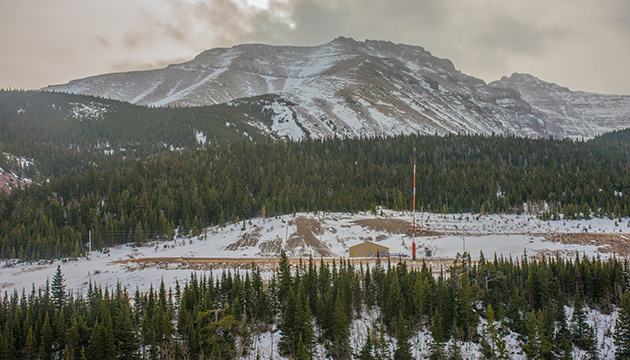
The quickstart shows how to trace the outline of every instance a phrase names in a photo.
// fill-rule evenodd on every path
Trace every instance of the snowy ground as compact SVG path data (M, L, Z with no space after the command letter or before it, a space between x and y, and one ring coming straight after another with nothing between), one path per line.
M156 243L141 247L123 246L112 248L105 253L95 251L89 259L32 263L2 262L0 268L0 292L30 290L32 286L40 287L51 277L59 264L66 279L68 290L85 292L89 281L104 286L119 283L131 290L147 290L151 284L157 285L163 279L167 287L174 285L175 280L184 281L191 276L191 267L162 263L158 266L140 266L123 260L150 258L182 258L226 258L245 265L261 258L275 259L280 249L285 249L290 256L297 257L319 256L347 257L349 246L368 240L390 247L390 253L407 255L411 254L411 213L379 210L378 214L365 213L357 214L335 213L301 213L274 218L258 218L221 227L210 227L200 236ZM519 257L526 251L529 257L542 253L574 257L577 251L580 255L609 257L614 255L612 245L597 239L603 236L623 245L630 240L629 219L598 219L574 221L542 221L531 215L484 215L462 214L451 215L416 213L418 256L424 258L426 248L432 250L432 259L451 259L464 250L469 251L473 258L478 258L481 250L488 259L496 255ZM550 235L561 234L581 237L578 243L549 241ZM220 275L222 266L215 265L213 274ZM209 274L209 266L196 271Z
M89 259L32 263L20 263L5 261L0 264L0 293L27 290L43 286L60 264L69 291L86 293L89 281L102 286L115 286L118 282L133 292L137 288L147 290L152 283L155 288L163 279L167 287L173 287L176 280L183 282L190 278L192 271L208 276L219 276L224 270L245 272L252 263L262 264L263 276L269 276L279 250L284 248L291 257L312 255L317 258L324 253L331 257L347 257L349 246L368 240L388 246L391 253L410 254L412 213L381 210L376 214L368 213L354 214L338 213L298 214L266 219L260 218L228 225L209 228L200 236L156 243L141 247L123 246L112 248L107 252L94 252ZM416 213L419 258L424 258L424 249L432 250L431 260L447 263L465 249L476 259L482 250L488 259L496 255L519 257L526 252L529 257L545 254L558 254L573 258L576 253L604 257L629 255L618 249L630 249L630 219L598 219L575 221L542 221L531 215L483 215L463 214L449 215ZM616 314L604 315L595 311L589 311L589 321L596 330L603 359L614 359L614 347L611 336ZM281 333L275 331L254 335L249 359L254 359L258 351L262 358L279 358L276 345ZM369 310L362 318L354 321L351 332L351 346L358 351L362 347L367 329L377 327L377 313ZM426 358L430 352L431 336L424 331L410 337L416 359ZM464 342L461 346L463 358L482 359L478 344ZM504 336L509 348L513 350L512 359L526 359L514 334ZM205 257L214 259L212 266L182 266L181 262L166 259L182 260L187 258L197 259L203 263ZM318 345L316 351L320 356L325 353L324 346ZM392 354L396 339L389 339ZM576 350L573 355L578 358L583 354ZM567 317L570 318L571 309L567 307ZM148 258L154 259L147 263L140 262ZM551 241L560 237L565 241Z

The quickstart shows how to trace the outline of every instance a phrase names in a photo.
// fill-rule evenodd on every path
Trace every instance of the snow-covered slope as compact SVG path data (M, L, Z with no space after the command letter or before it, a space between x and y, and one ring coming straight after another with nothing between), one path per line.
M519 93L521 88L499 82L489 86L482 80L460 73L449 60L437 58L423 48L382 41L358 41L341 37L327 44L311 47L272 46L259 44L251 44L205 51L190 61L156 70L102 75L73 81L63 85L49 86L43 90L95 95L149 106L196 106L237 101L258 101L250 98L266 94L277 94L277 100L263 105L272 115L263 125L271 132L290 138L344 136L387 136L412 133L433 134L463 133L484 134L513 134L521 136L590 137L609 131L629 126L627 111L610 108L611 104L630 103L630 97L619 97L615 101L611 96L567 92L565 97L581 99L564 103L566 113L578 112L580 116L559 117L541 104L552 94L547 91Z
M319 213L315 214L301 213L274 218L259 218L233 224L208 228L199 236L154 243L139 247L121 246L109 249L106 253L94 252L89 260L44 262L37 264L14 264L13 260L0 263L0 292L27 289L44 285L47 277L52 278L57 264L61 264L69 290L86 292L89 280L102 285L119 283L132 289L137 286L144 290L163 279L168 286L174 286L175 280L183 281L189 278L191 271L219 270L214 275L220 275L221 269L248 269L255 263L264 270L271 271L282 248L291 257L348 257L350 246L365 241L372 241L388 247L391 253L409 257L411 250L411 213L384 210L376 214ZM545 222L531 215L484 215L462 214L449 215L418 213L416 217L418 226L416 240L419 258L434 262L433 267L437 270L442 266L448 266L458 254L467 251L473 259L478 259L482 251L488 259L495 255L516 258L523 256L557 255L574 258L576 253L600 257L627 256L630 252L630 220L598 219ZM425 257L425 249L433 250L430 258Z
M630 96L596 94L578 91L573 91L555 84L546 82L527 74L515 74L490 84L497 88L510 88L516 91L534 108L546 114L546 128L551 133L564 133L566 137L578 138L586 134L601 134L612 129L622 129L630 127Z

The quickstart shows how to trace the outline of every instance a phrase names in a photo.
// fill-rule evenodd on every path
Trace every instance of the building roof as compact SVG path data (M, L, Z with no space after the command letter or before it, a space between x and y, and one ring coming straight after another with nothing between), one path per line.
M389 249L389 247L370 241L364 241L362 242L361 242L351 246L349 246L349 249L362 245L368 244L376 246L381 248L388 249Z

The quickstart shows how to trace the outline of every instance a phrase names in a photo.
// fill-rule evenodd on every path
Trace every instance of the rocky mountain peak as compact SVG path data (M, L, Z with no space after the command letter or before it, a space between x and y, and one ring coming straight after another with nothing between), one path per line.
M509 76L504 76L498 81L493 82L489 85L495 86L499 86L508 87L516 89L532 88L545 89L553 89L560 92L571 92L571 90L565 87L552 83L544 81L530 74L522 73L514 73Z
M575 92L555 84L545 82L531 75L516 73L490 84L458 71L450 60L438 58L422 47L375 40L358 41L345 37L339 37L326 44L308 47L249 44L206 50L190 61L155 70L102 75L73 81L67 84L52 86L45 89L71 93L88 94L150 106L197 106L232 102L237 100L242 104L255 96L272 95L277 100L258 104L267 118L263 122L268 131L291 138L342 136L385 136L410 133L445 134L451 133L504 134L538 137L592 137L607 131L627 127L630 110L630 98Z

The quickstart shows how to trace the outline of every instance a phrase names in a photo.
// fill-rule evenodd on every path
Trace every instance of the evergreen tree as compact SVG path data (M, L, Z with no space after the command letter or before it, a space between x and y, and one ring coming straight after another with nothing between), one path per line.
M372 336L369 329L363 346L359 355L359 359L362 360L374 360L373 350L372 337Z
M287 302L284 308L280 322L281 337L278 346L280 353L289 356L294 356L296 343L299 334L297 330L300 327L297 325L296 316L297 300L294 295L292 290L289 286L287 297Z
M385 331L383 322L381 321L379 328L379 336L374 346L374 360L391 360L391 354L389 346L385 338Z
M334 303L333 319L333 323L331 331L331 342L329 348L329 355L336 359L350 359L350 349L348 335L348 322L343 302L339 290Z
M64 278L59 265L58 265L57 269L53 277L51 288L52 293L53 301L57 309L60 309L64 304L66 296L65 287L66 287Z
M115 317L115 326L113 330L114 339L116 346L116 357L119 359L126 359L130 360L138 358L138 351L139 343L136 330L133 321L127 298L125 296L119 300L118 307ZM123 296L121 293L119 296Z
M619 307L619 313L615 328L614 339L616 347L615 356L619 359L630 359L630 292L625 292L621 297Z
M282 248L278 265L278 283L277 294L278 300L280 304L285 304L291 287L292 280L291 271L291 267L289 263L288 258L284 250Z
M89 340L86 355L90 360L105 360L116 359L116 350L114 340L111 329L107 329L105 325L97 322L93 330Z
M478 321L478 317L475 313L473 308L476 298L475 288L471 286L467 272L464 272L461 276L460 287L458 290L457 311L458 315L457 320L457 324L461 329L464 340L468 341L472 340L475 333Z
M24 347L22 352L24 360L31 360L35 358L36 352L35 347L35 343L32 326L29 326L29 327Z
M486 318L487 324L484 333L484 337L482 341L482 345L485 344L488 348L485 352L487 358L498 359L509 359L509 355L506 346L505 340L501 337L495 318L495 313L490 303L486 311Z
M461 352L461 348L459 342L455 340L455 341L451 342L447 350L449 360L463 360L463 358Z
M448 339L446 338L442 322L442 318L439 312L436 310L432 320L431 331L432 336L435 342L439 343L443 343L447 341Z
M537 321L537 326L538 336L540 343L540 347L539 351L540 355L539 359L552 359L552 346L551 342L548 337L549 333L547 330L547 322L544 311L541 308L538 312Z
M596 344L593 330L588 323L587 318L581 299L579 291L576 291L576 295L574 303L574 310L571 322L571 335L573 343L579 348L583 350L593 350Z
M79 332L79 324L77 319L78 317L77 313L74 313L71 319L71 326L67 329L66 334L65 341L66 345L66 349L65 353L67 354L69 358L74 359L78 358L80 355L80 351L82 343L81 336Z
M553 342L554 352L559 356L565 356L567 353L566 349L569 349L569 357L571 352L571 335L569 330L568 323L564 307L564 298L560 290L553 303L554 311L554 331Z
M541 352L541 343L538 331L537 324L537 318L535 313L531 312L528 317L527 324L527 340L523 347L528 359L539 359Z
M309 358L306 351L302 337L302 334L300 334L299 337L296 354L296 360L308 360Z
M41 333L41 337L39 350L39 354L40 358L44 359L48 359L52 358L52 348L53 342L55 338L50 322L49 314L46 312L44 321L42 326Z
M53 342L53 353L58 354L62 353L66 347L65 341L66 329L66 319L63 306L55 315L55 320L53 328L55 335L55 339Z
M297 298L290 287L286 306L282 317L281 324L282 336L278 348L285 354L289 355L293 354L297 355L297 346L298 339L301 339L303 348L307 355L312 355L314 338L313 330L313 318L304 293L303 283L299 284Z
M395 329L396 321L398 314L404 306L405 302L401 292L398 274L394 271L388 271L387 277L389 281L387 283L387 289L385 292L386 299L383 314L384 322L388 329L393 330Z
M15 340L12 331L9 327L9 322L6 322L3 330L1 333L2 335L0 339L0 359L7 360L15 358Z
M402 313L401 311L398 318L397 333L397 347L394 353L394 360L409 360L413 359L411 352L411 346L408 340L409 337Z

